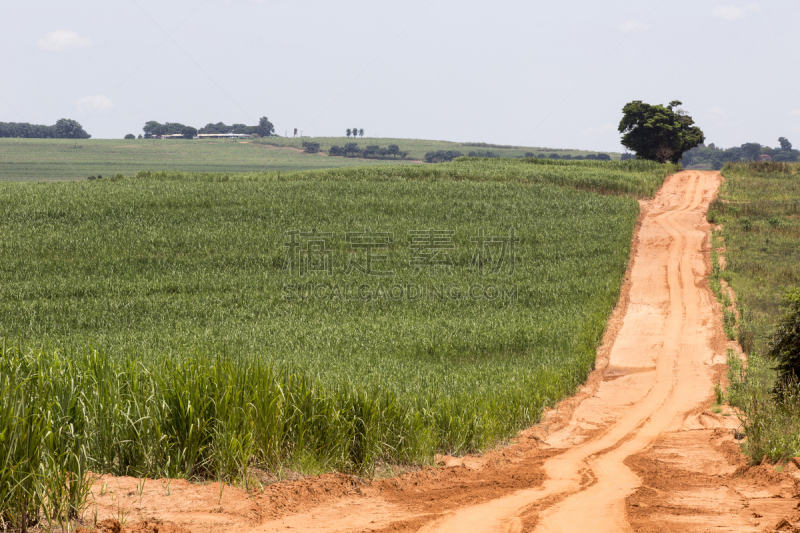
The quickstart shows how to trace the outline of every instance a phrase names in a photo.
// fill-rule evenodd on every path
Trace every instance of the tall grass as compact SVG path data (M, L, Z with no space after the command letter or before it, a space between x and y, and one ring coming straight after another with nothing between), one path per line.
M87 450L87 420L78 384L49 359L23 360L15 356L15 350L6 346L4 338L0 355L0 471L0 519L13 529L24 530L44 520L50 529L56 524L62 525L79 516L88 493L89 483L87 476L89 461Z
M725 242L727 267L722 271L715 269L711 286L723 279L729 283L737 294L738 322L731 315L729 327L749 357L746 372L735 358L729 361L733 368L728 401L743 410L747 441L743 447L753 462L760 462L764 456L774 462L800 455L800 395L789 391L780 398L775 393L777 378L774 368L775 362L767 358L770 339L782 314L781 303L783 294L788 287L800 286L800 165L784 163L735 163L724 166L723 173L725 178L718 199L711 204L708 217L710 221L723 225L721 236Z
M757 464L765 458L774 463L785 461L800 454L800 387L788 387L780 396L776 395L774 362L766 358L758 352L754 351L748 354L747 367L745 371L737 355L728 356L730 386L726 393L726 400L743 411L742 424L747 439L743 444L743 450L750 458L752 463Z

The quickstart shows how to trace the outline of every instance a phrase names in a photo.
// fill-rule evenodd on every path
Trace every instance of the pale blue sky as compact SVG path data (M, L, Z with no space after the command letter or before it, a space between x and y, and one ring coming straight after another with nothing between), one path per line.
M52 124L62 116L76 119L96 138L118 138L129 132L139 134L146 120L180 122L200 127L209 122L254 124L261 115L269 116L279 135L296 127L309 135L342 135L347 127L363 127L368 136L422 138L611 151L621 150L616 129L624 103L636 99L658 104L679 98L710 141L726 147L752 141L775 146L780 135L800 146L800 71L795 63L800 45L800 2L775 0L757 2L585 0L550 2L411 0L400 2L281 0L147 0L89 1L5 0L0 9L0 120Z

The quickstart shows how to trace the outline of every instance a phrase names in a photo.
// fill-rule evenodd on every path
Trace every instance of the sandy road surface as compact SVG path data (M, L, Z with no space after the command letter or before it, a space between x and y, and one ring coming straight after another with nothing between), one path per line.
M692 172L673 177L650 206L643 221L631 276L630 299L621 330L612 348L604 379L594 395L580 404L573 415L572 423L546 440L552 447L566 449L543 464L548 480L541 486L476 508L467 509L427 529L431 531L513 531L522 529L522 517L531 502L550 497L561 499L540 514L536 530L550 533L577 531L576 524L591 524L596 533L632 531L627 519L626 498L641 486L640 478L624 463L625 459L648 448L659 435L669 430L680 430L689 416L703 406L713 387L714 341L712 298L703 282L706 272L703 250L706 240L704 213L718 186L718 176L712 173ZM580 437L587 430L594 433L588 440Z
M348 476L332 475L270 486L262 496L228 488L220 499L218 485L197 486L175 481L170 491L157 481L135 502L136 479L105 477L97 482L117 487L116 498L107 494L96 499L101 519L127 504L133 521L159 519L196 531L309 531L540 532L763 531L784 517L794 520L800 475L791 463L783 474L768 466L748 468L729 430L739 424L735 416L709 413L714 385L723 373L727 343L722 332L719 309L705 281L709 268L709 227L704 215L722 179L718 173L688 171L669 177L654 201L644 202L632 260L620 303L612 318L594 372L581 392L551 412L544 423L521 433L515 444L480 457L442 458L445 468L432 468L368 484Z

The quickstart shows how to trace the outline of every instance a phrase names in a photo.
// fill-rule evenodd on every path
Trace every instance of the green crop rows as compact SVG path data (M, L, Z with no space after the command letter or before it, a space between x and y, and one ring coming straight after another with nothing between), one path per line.
M89 181L0 184L0 335L5 337L0 365L0 480L5 488L0 504L3 520L19 527L24 520L67 520L83 503L87 470L129 475L221 479L253 486L252 468L276 472L286 466L304 471L342 470L370 475L377 461L425 464L435 452L461 453L485 449L538 420L543 408L574 392L587 375L626 268L639 204L631 196L652 196L672 167L639 162L622 163L464 160L444 165L357 168L299 173L234 174L148 173ZM292 231L325 232L330 272L321 258L307 271L285 269ZM363 268L367 258L351 248L355 232L391 233L375 268L392 274L374 277L347 266L353 259ZM419 268L418 231L436 231L442 247ZM488 246L495 260L481 271L474 260L479 235L497 238ZM424 298L402 291L421 286Z
M675 165L661 165L644 161L605 162L601 161L567 161L540 159L498 159L460 158L454 162L431 165L398 165L382 167L360 167L298 172L236 173L138 172L137 177L159 180L226 181L295 181L299 182L360 181L386 182L397 181L471 181L485 183L513 183L528 184L541 183L563 185L597 192L644 197L653 196L667 175L677 170Z

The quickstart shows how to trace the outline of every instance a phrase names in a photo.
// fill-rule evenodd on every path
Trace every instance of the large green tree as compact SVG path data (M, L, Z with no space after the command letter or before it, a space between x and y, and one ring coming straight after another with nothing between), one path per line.
M86 133L80 124L76 120L62 118L57 121L54 127L56 138L83 139L87 139L92 136Z
M741 150L742 158L748 161L759 161L762 151L762 146L758 143L745 143L741 145Z
M192 139L196 136L198 131L196 128L188 126L184 126L186 127L182 128L181 133L186 139Z
M266 137L270 136L274 134L274 126L265 115L259 119L259 123L254 133L256 133L261 137Z
M676 163L681 159L683 153L704 142L705 138L703 133L688 114L674 108L681 105L681 101L672 101L667 106L646 104L641 101L632 101L624 106L622 119L617 130L623 134L621 142L625 147L635 152L638 158L658 161L663 163L669 161Z
M186 126L180 123L169 123L161 124L156 121L147 121L143 129L147 137L162 135L174 135L178 134L183 135L183 131Z

